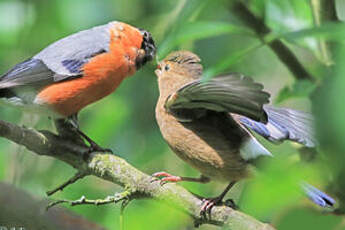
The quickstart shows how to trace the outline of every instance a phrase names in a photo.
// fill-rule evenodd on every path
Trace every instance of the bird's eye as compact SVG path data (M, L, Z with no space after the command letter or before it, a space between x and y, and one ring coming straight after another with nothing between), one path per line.
M165 65L164 70L167 71L171 68L170 67L167 63L167 65Z

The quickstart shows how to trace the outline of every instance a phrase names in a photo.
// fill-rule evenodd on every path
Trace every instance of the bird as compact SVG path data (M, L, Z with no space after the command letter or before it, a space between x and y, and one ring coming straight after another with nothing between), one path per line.
M54 120L59 134L65 137L77 135L81 139L89 142L89 152L96 151L112 151L102 148L80 130L77 115L84 107L105 97L115 91L122 81L128 76L132 75L143 66L154 58L156 51L156 46L151 34L145 30L137 28L123 22L113 21L103 25L98 26L72 34L53 43L32 57L16 65L0 77L0 101L4 104L18 107L24 111L46 115Z
M279 143L285 140L295 141L308 147L314 147L317 143L314 137L312 127L313 120L311 114L286 108L279 108L268 105L270 94L263 90L263 85L255 82L249 77L239 73L222 74L207 81L202 79L203 69L200 58L195 54L189 51L182 50L173 52L161 61L155 71L158 80L159 96L155 111L157 123L164 139L175 154L202 174L199 178L176 176L163 171L152 174L154 180L160 179L162 184L169 182L187 181L205 183L214 180L228 182L227 188L217 197L203 200L203 204L201 208L201 214L210 213L213 206L221 204L224 197L236 182L251 176L251 166L259 159L272 157L271 153L254 137L254 132L275 143ZM307 183L301 182L302 187L308 197L317 204L323 207L332 207L335 202L333 198Z

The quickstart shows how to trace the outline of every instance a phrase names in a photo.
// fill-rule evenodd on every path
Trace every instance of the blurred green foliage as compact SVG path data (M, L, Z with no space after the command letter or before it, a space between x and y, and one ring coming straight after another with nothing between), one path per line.
M343 99L345 95L345 49L342 44L345 36L345 25L341 23L317 23L319 1L299 0L254 0L245 2L257 16L262 17L272 32L262 40L258 39L253 31L244 26L228 7L230 1L192 0L98 0L0 0L0 72L4 73L15 64L33 55L52 42L77 31L114 20L122 21L152 32L159 48L158 56L160 60L173 49L191 49L203 59L206 79L219 72L230 71L241 72L264 84L266 90L272 94L272 101L284 106L311 112L309 96L313 93L314 109L318 125L318 134L323 149L314 162L301 162L296 146L288 142L278 146L263 141L264 145L277 157L264 165L256 177L236 186L229 195L237 201L244 211L263 221L271 221L280 229L340 229L345 228L340 216L324 216L297 191L298 180L307 180L320 187L329 183L330 193L338 195L340 204L344 204L345 190L344 170L345 106ZM164 142L155 121L154 110L158 94L156 79L154 75L155 63L146 66L132 77L125 80L115 93L99 102L84 109L80 115L80 124L83 130L101 145L111 147L116 153L148 174L163 170L178 175L199 176L197 172L175 156ZM75 172L62 162L33 155L5 140L0 139L0 180L14 184L43 199L46 191L63 181ZM191 218L167 206L146 200L132 202L124 212L124 229L191 229L193 225ZM282 39L293 51L304 66L317 78L316 82L298 82L263 41L269 42L277 38ZM54 198L78 199L82 194L91 199L101 198L121 190L118 186L92 177L88 177L58 194ZM82 206L69 208L81 215L110 229L119 229L119 205L110 205L101 207ZM38 119L12 108L1 107L0 118L9 121L47 129L53 129L51 122L45 117ZM204 196L214 196L219 194L226 185L214 182L205 185L181 183L195 193ZM332 41L331 51L337 55L329 57L321 47L327 41ZM336 1L339 20L344 18L344 1ZM210 226L202 226L201 229L216 229ZM336 65L330 67L330 57ZM316 210L306 209L310 206Z

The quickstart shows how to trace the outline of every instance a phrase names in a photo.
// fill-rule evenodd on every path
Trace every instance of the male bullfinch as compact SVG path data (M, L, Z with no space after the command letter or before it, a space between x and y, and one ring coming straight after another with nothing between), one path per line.
M170 54L160 63L156 72L160 94L156 108L156 118L162 135L171 148L178 156L203 174L200 178L194 178L174 176L164 172L154 173L153 177L161 177L162 182L192 181L205 183L211 180L218 180L230 182L224 192L216 198L206 200L201 212L210 211L213 206L220 203L230 188L238 181L249 176L250 171L248 166L260 157L272 157L271 153L257 141L250 131L253 131L272 142L281 142L285 140L291 140L313 148L316 143L312 129L312 115L303 112L285 108L276 108L265 104L269 102L269 93L265 92L262 85L254 82L251 78L235 73L218 76L206 82L201 81L202 67L199 56L187 51L178 51ZM333 206L334 200L324 193L309 185L303 183L303 188L310 199L320 206Z
M132 75L141 67L154 58L156 50L155 44L150 33L121 22L114 21L109 23L76 33L53 43L34 56L15 66L6 73L0 77L0 99L10 105L19 106L27 111L46 114L54 119L58 129L62 132L63 126L72 127L73 130L90 143L90 151L100 151L104 150L79 130L77 119L78 112L86 106L103 98L113 92L126 77Z

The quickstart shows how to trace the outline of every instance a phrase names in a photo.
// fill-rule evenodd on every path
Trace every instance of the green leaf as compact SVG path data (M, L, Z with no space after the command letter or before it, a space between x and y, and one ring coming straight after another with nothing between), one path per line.
M254 178L250 179L243 192L239 205L244 212L257 218L261 219L266 218L284 207L295 204L298 204L303 196L303 193L300 187L301 181L309 181L310 176L317 172L313 168L309 167L305 164L296 164L296 163L292 155L288 154L283 154L276 154L274 158L265 161L260 164L260 171L256 174Z
M204 39L217 36L224 34L240 34L244 35L253 36L252 32L244 27L239 26L227 23L219 22L205 22L199 21L197 22L192 22L186 23L177 29L177 30L174 34L170 36L162 43L158 52L158 55L160 58L163 57L176 47L189 41L192 41Z
M336 13L339 20L344 21L345 21L345 1L343 0L336 0L335 3L336 9Z
M325 215L325 213L319 212L305 208L297 208L289 209L277 218L277 223L273 223L275 227L280 230L303 229L323 230L326 229L340 229L342 218L341 216L329 215Z
M285 1L269 0L265 0L266 4L265 19L267 25L275 32L279 33L289 31L294 31L305 28L312 27L314 24L313 16L309 0L293 0ZM317 41L315 38L302 38L304 39L293 42L299 45L305 47L316 53L319 53Z
M309 27L313 25L313 18L311 9L309 4L309 0L294 0L284 1L270 0L266 0L266 6L265 19L266 23L269 27L275 31L288 31L305 28L305 27Z
M288 99L294 98L307 97L313 92L316 87L316 85L311 82L307 80L298 80L300 81L295 81L295 83L291 86L287 86L282 89L279 93L275 100L275 103L280 103Z
M290 32L276 35L270 35L266 37L269 38L265 41L271 41L274 39L285 39L293 41L296 40L302 39L308 37L313 37L324 38L329 40L343 42L345 37L345 24L341 23L324 23L326 24L319 26L321 27L315 27L299 30L294 32Z

